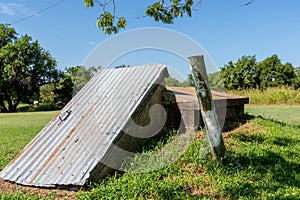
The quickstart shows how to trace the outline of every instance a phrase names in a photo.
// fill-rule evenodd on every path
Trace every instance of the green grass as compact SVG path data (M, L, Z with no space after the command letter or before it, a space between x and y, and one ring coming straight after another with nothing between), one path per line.
M300 90L295 90L291 88L287 88L284 87L280 88L267 88L266 90L262 91L255 89L237 91L239 90L229 91L227 92L231 93L249 97L250 103L251 104L280 104L291 105L300 104Z
M213 159L203 157L199 151L203 144L203 140L195 140L184 155L176 162L161 170L140 174L133 173L117 174L102 181L101 183L92 185L89 192L82 192L78 195L80 199L142 199L146 198L153 199L298 199L300 196L300 149L299 128L288 126L282 123L261 118L256 118L248 121L247 124L229 133L225 139L228 152L229 153L227 162L219 163Z
M78 199L299 199L300 195L300 127L288 125L284 123L259 117L246 116L246 124L224 134L224 139L228 153L228 158L224 163L219 163L210 157L204 157L202 150L205 136L201 133L189 147L187 151L175 162L162 169L146 173L136 173L130 172L114 174L97 183L93 183L76 195ZM13 114L0 115L0 139L9 145L1 143L5 151L10 151L11 155L0 154L3 167L39 130L55 115L54 111L49 113L27 113L37 115ZM0 194L0 199L38 199L38 196L21 191L13 194ZM150 143L144 150L148 152L160 148L175 136L171 133L169 138L163 138L159 141ZM139 163L142 168L147 166ZM140 161L137 157L136 161Z
M288 124L298 126L300 127L300 106L268 106L264 105L256 106L251 105L246 107L245 111L251 115L262 116L265 118L272 119L288 123Z
M22 199L27 200L39 200L42 198L36 195L33 195L27 194L24 192L17 192L13 194L0 194L0 199L3 200L24 200ZM48 199L50 200L50 198Z
M45 112L23 113L16 113L0 114L0 142L1 140L0 147L0 170L2 170L9 161L14 158L19 151L43 128L45 124L49 122L58 112L56 110L51 112Z

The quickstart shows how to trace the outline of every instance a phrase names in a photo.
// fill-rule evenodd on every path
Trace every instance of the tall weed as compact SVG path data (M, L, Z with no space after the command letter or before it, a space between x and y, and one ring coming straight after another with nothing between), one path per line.
M288 88L283 87L281 88L275 87L277 88L269 88L265 90L252 89L246 90L236 90L228 91L228 93L231 93L243 96L249 97L250 103L251 104L288 104L286 105L300 104L300 90L295 90L291 88L286 87Z

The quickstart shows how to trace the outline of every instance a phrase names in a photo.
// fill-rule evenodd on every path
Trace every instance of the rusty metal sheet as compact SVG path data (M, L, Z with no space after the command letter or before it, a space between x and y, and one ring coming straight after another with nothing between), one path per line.
M153 85L158 84L168 75L166 66L162 65L145 66L114 69L101 69L76 96L62 109L60 113L51 120L23 150L0 172L0 178L24 185L47 187L64 186L68 185L79 186L86 184L90 177L90 172L94 170L99 163L105 156L111 144L126 124L132 114L139 105L153 89Z

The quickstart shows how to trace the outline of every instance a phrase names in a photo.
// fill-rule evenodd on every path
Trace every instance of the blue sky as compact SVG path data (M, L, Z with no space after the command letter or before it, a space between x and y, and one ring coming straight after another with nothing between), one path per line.
M240 6L249 0L222 1L220 0L203 0L194 12L192 18L187 17L178 19L171 25L166 25L155 22L150 18L138 18L144 15L144 10L153 0L116 0L117 10L117 15L127 17L128 22L128 26L126 30L132 30L136 28L151 27L155 27L166 28L177 31L191 38L200 44L208 53L218 68L224 65L230 60L236 61L240 57L244 55L256 55L257 59L260 60L277 53L283 62L290 62L296 67L300 66L300 0L256 0L248 6ZM96 19L100 11L99 7L90 8L88 9L83 6L83 0L76 1L72 0L44 0L34 1L6 0L0 2L0 23L13 23L27 16L34 14L34 16L25 20L11 25L21 34L27 34L38 40L45 49L49 50L51 54L58 62L59 68L63 68L82 64L91 51L100 43L115 36L104 35L96 26ZM136 62L132 62L128 59L123 61L130 65L135 64L139 60L139 56L132 57ZM57 3L57 5L42 12L41 11ZM166 55L165 59L169 59ZM159 58L156 62L160 62Z

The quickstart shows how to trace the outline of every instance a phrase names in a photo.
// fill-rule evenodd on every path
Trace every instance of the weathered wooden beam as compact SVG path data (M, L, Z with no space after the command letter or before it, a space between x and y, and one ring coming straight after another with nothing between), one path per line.
M214 104L212 98L211 91L208 82L208 78L207 74L203 55L195 56L189 57L190 66L191 68L193 80L195 84L196 92L202 116L205 126L208 138L213 155L219 160L224 159L226 155L226 151L219 122L217 116Z

